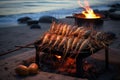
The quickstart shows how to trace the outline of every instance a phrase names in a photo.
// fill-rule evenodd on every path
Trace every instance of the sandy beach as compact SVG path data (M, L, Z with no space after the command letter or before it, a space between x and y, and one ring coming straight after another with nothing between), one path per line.
M0 0L0 58L0 80L120 80L120 22L120 1L116 0L95 0L91 1L85 0L55 0ZM34 43L39 40L43 34L49 30L55 33L55 34L48 33L44 38L41 45L41 43L37 47ZM83 24L78 27L89 27L91 29L97 30L95 31L89 30L81 28L76 28L76 26ZM50 29L51 25L54 21L59 24L55 24L56 29ZM67 26L71 24L73 28ZM68 25L60 24L58 23L64 23ZM111 44L108 43L113 40ZM93 32L99 32L97 34ZM61 27L61 25L64 26L65 27ZM57 31L59 33L56 35ZM94 24L91 23L96 23Z
M0 43L0 50L1 48L0 53L2 53L6 51L10 51L9 50L17 48L14 46L20 46L28 44L35 41L40 38L40 37L43 33L44 32L49 28L50 24L42 24L42 29L30 29L30 27L25 24L18 24L18 25L11 27L4 28L0 28L0 40L1 38ZM16 53L21 53L21 51L23 52L27 50L26 49L22 49L24 50L17 51L15 53L16 56ZM14 55L14 53L12 54L10 55Z
M39 24L41 27L41 29L30 29L30 27L28 25L24 24L19 24L15 26L10 25L8 25L13 27L0 28L0 53L3 53L10 50L15 49L15 46L20 46L28 44L37 40L39 40L40 37L44 32L48 30L51 24L45 23L39 23ZM116 49L118 50L117 53L113 53L116 54L120 54L119 50L120 52L120 21L113 20L109 19L106 20L104 20L104 23L100 31L110 31L116 34L117 39L113 42L114 43L110 45L110 48ZM4 56L2 56L1 55L0 60L4 63L3 61L8 58L11 58L21 54L25 52L34 50L34 48L26 48L22 49L18 51L13 52ZM67 23L67 24L74 25L74 19L64 18L65 19L60 19L60 22ZM104 59L102 57L104 56L102 55L100 58ZM35 55L33 54L32 54L30 55ZM73 79L74 78L70 79L73 80ZM4 70L3 72L5 73ZM20 60L19 61L20 63Z

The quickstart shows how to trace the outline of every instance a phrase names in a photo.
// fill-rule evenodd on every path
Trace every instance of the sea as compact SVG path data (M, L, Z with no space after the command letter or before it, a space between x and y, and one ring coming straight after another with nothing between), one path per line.
M52 16L58 18L65 18L66 16L70 16L74 13L79 13L83 10L82 9L78 3L78 1L79 0L0 0L0 27L6 27L3 25L10 24L19 24L17 23L17 19L19 19L19 18L27 16L33 18L31 19L37 20L42 16ZM88 0L89 4L92 9L104 10L108 10L110 8L109 5L117 3L120 3L120 0ZM84 5L84 0L80 0L79 1L81 1L81 4Z

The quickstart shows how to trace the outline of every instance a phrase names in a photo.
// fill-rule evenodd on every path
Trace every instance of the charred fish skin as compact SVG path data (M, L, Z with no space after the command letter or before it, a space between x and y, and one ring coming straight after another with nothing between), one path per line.
M61 46L64 46L68 39L68 37L63 37L61 41L58 46L58 48L59 50Z
M73 37L70 37L67 42L65 50L64 49L63 60L64 60L67 54L70 50L72 45L72 43L74 39Z
M77 44L79 40L78 36L77 38L76 36L73 41L71 46L71 50L75 49L74 48Z
M43 39L42 41L42 45L43 45L48 42L51 35L50 33L46 33L46 34Z
M91 35L92 31L90 30L89 30L85 31L85 33L83 35L84 38L86 39Z
M77 51L82 43L85 39L79 39L74 50L73 51L73 52L77 52Z
M53 22L51 26L49 31L51 32L55 32L54 31L56 28L55 24L56 26L56 22Z
M54 43L51 47L53 48L57 45L58 45L61 40L62 36L60 35L59 34L56 38L56 39Z

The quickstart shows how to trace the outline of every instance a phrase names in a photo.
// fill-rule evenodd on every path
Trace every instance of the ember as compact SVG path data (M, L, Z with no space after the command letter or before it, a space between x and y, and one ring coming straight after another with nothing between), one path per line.
M56 56L55 54L56 58L61 59L61 56L57 55Z

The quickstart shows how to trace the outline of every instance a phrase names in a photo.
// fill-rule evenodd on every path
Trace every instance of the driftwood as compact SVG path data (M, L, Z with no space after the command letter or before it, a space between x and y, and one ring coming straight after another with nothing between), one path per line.
M24 47L26 46L18 46L20 45L14 47L16 47L27 48L36 48L34 46L30 46Z
M10 53L21 49L24 48L26 48L34 44L36 42L32 42L32 43L27 44L23 46L17 46L16 48L3 53L0 53L0 56L2 56Z

